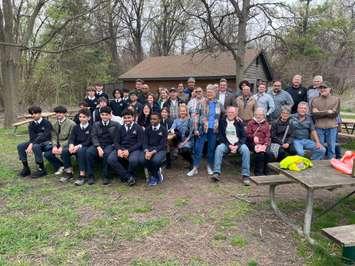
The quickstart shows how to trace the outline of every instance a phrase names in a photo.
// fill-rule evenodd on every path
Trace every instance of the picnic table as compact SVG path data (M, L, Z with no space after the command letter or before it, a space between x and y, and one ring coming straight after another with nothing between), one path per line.
M307 169L300 172L281 169L279 163L269 163L268 165L271 169L297 183L301 184L307 190L306 199L306 205L303 228L302 228L291 221L278 207L275 198L276 186L279 184L274 184L270 185L270 191L271 205L276 215L291 226L307 239L312 244L316 243L310 236L313 212L314 194L315 191L321 189L327 189L331 190L337 188L351 186L355 186L355 179L348 175L343 174L334 169L330 164L330 160L322 160L320 161L313 161L313 167ZM354 194L355 194L355 190L341 199L331 206L320 215L318 217L322 215L337 206L340 202Z
M347 134L352 134L350 135L354 134L355 130L355 120L353 119L342 119L342 128L344 128Z

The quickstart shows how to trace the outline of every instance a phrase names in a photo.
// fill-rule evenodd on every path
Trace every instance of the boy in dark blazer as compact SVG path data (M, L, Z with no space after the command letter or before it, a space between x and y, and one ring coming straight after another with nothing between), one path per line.
M94 165L96 160L102 159L103 165L102 164L103 185L107 185L111 183L108 173L108 157L114 148L114 139L117 135L120 128L119 124L111 120L111 108L107 106L100 109L100 115L101 121L95 122L92 129L92 145L87 150L87 168L88 184L91 185L95 183L94 170Z
M96 98L99 99L102 97L105 97L108 101L109 99L109 98L107 94L103 91L104 86L103 85L101 82L97 82L95 85L96 94Z
M70 157L75 154L79 165L79 178L75 181L75 185L83 185L85 182L86 168L86 152L88 148L91 144L91 135L92 127L90 123L89 123L91 115L89 109L81 109L78 114L79 124L75 125L73 129L69 138L69 148L63 151L63 157L65 161L70 161ZM68 180L71 176L67 174Z
M86 92L87 94L84 100L87 103L92 115L98 104L98 99L96 97L96 92L95 87L91 86L89 86L88 88L87 86Z
M115 172L120 177L121 181L126 182L129 186L133 186L136 182L136 178L134 172L136 168L143 164L142 145L144 140L144 136L143 129L136 123L134 123L134 113L130 110L126 110L122 113L123 117L124 125L120 129L115 140L115 149L110 155L108 159L108 163ZM125 166L128 162L128 167L126 168Z
M98 105L93 112L92 117L93 123L100 121L101 121L101 111L100 113L101 108L109 106L108 105L108 100L104 97L102 97L98 99ZM110 107L111 111L113 110Z
M51 131L52 127L51 123L47 120L43 119L41 113L43 112L39 106L33 106L28 109L29 114L31 114L33 121L29 124L28 128L29 136L29 141L19 144L17 147L19 158L23 165L23 168L19 175L23 177L30 176L30 174L32 178L38 178L43 176L47 174L47 173L44 167L43 158L43 152L51 150ZM35 160L38 167L37 171L31 175L31 172L28 163L27 156L33 153L34 154Z
M113 98L114 99L110 100L110 106L112 110L112 114L115 116L123 117L122 116L122 112L126 109L128 105L126 101L123 100L122 95L122 91L118 89L115 89L113 92Z
M147 168L150 175L148 183L149 186L154 186L162 181L162 177L159 172L159 168L161 167L166 158L167 129L160 124L160 114L155 112L151 113L151 125L145 129L144 136L144 142L143 147L145 163L145 167Z

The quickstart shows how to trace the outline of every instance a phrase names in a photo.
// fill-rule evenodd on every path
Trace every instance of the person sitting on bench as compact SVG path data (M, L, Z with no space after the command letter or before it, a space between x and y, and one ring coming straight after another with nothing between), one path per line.
M33 121L29 123L28 129L29 137L29 141L19 144L17 147L19 158L23 165L23 168L19 175L23 177L30 176L30 174L32 178L38 178L46 175L47 173L44 166L43 159L43 152L49 151L52 147L51 142L51 131L52 127L51 123L47 120L43 119L41 113L43 112L39 106L31 106L28 110L29 114L31 114ZM33 153L34 155L36 164L38 165L37 171L31 175L31 172L28 163L27 156Z

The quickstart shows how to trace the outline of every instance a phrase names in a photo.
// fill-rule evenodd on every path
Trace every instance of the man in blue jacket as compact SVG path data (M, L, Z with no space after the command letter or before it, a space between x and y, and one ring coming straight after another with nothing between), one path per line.
M217 182L220 181L221 167L224 154L233 153L237 153L241 154L242 158L242 171L243 183L248 186L250 183L249 177L250 175L250 152L246 144L246 138L242 121L237 120L237 108L233 106L229 106L227 110L226 117L221 119L220 123L219 130L218 140L220 144L217 147L215 151L214 169L213 173L212 180Z

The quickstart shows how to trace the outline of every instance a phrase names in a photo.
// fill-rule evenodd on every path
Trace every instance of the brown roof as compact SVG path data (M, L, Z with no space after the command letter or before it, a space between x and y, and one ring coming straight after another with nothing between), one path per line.
M181 55L164 56L154 57L149 57L119 77L119 78L124 80L141 78L144 79L160 79L177 78L200 77L220 77L235 76L236 68L235 62L230 52L221 52L216 54L209 54ZM253 49L247 49L244 59L246 66L249 66L259 54L263 54L261 50Z

